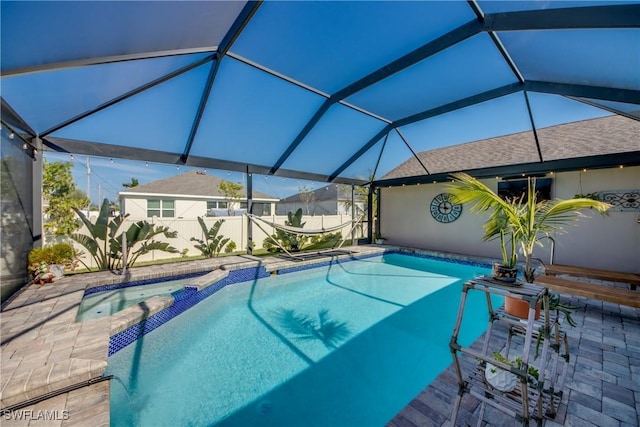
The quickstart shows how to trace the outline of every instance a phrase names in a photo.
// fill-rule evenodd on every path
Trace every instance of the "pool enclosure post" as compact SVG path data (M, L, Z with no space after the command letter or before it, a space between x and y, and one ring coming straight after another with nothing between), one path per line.
M373 211L373 196L375 191L375 187L371 183L369 186L369 192L367 202L367 232L368 242L371 243L373 242L373 218L374 220Z
M35 137L30 141L35 149L33 156L33 167L31 171L32 175L32 201L33 199L32 214L33 221L32 228L32 235L33 247L41 247L44 245L43 222L43 190L42 186L43 180L43 160L42 141L39 137Z
M351 186L351 217L352 223L355 223L356 214L355 211L355 186L353 183ZM351 234L351 245L354 245L355 237L355 227L352 227Z
M126 232L122 232L122 237L121 245L122 251L122 275L125 275L127 272L127 243ZM119 196L120 198L120 214L124 220L125 211L124 210L125 204L123 196Z
M247 211L249 214L253 214L252 209L252 173L249 172L249 166L247 166L247 173L246 171L247 179ZM252 235L252 223L248 218L247 223L247 254L252 255L253 246Z

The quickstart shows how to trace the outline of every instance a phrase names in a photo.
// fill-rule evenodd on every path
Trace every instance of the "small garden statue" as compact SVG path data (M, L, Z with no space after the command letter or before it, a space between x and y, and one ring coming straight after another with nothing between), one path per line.
M51 283L55 277L53 273L49 271L49 265L43 261L39 263L31 266L30 270L32 271L33 279L33 284L38 284L43 285L46 283Z

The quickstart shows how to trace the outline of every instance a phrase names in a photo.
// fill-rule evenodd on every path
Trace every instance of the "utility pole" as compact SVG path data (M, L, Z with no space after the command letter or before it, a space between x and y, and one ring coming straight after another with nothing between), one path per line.
M87 188L86 192L89 202L87 210L87 216L89 219L90 215L91 200L90 193L90 176L91 172L90 163L90 158L91 157L87 156L86 166L87 182Z

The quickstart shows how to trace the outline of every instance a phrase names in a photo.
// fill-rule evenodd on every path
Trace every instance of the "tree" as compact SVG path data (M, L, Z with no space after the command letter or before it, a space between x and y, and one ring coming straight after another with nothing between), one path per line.
M563 232L562 227L578 218L582 209L591 208L602 214L606 213L611 205L595 200L582 198L563 200L539 200L535 188L535 179L528 178L527 193L519 198L503 200L499 195L477 179L465 173L453 173L454 184L449 185L448 189L453 195L453 200L457 203L473 203L470 210L488 216L484 226L484 240L490 240L497 237L501 239L502 247L506 238L511 239L512 255L517 245L525 258L525 266L524 275L527 282L534 282L534 269L532 263L534 249L536 245L542 246L541 239L555 232Z
M300 188L299 186L299 194L301 199L305 205L306 209L306 214L310 216L310 205L311 205L316 202L315 201L315 194L314 190L305 186L301 186Z
M133 177L131 178L131 182L127 183L123 183L122 186L125 188L133 188L138 186L139 184L139 180Z
M224 180L223 179L219 186L220 191L224 194L225 198L231 201L238 200L242 197L241 191L244 187L240 184ZM231 207L231 203L228 203L228 212L230 216L232 209Z
M89 200L84 192L77 188L71 173L72 163L68 162L56 162L50 163L45 160L43 167L42 189L43 193L43 198L47 200L49 205L44 211L46 218L44 228L55 236L62 236L71 234L79 228L81 224L74 213L74 209L81 209L89 204Z

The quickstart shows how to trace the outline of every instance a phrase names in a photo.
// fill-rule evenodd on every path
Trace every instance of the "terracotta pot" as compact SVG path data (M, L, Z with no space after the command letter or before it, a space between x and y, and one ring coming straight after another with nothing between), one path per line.
M510 297L506 296L505 299L505 312L515 317L526 319L528 318L529 306L528 302L520 299ZM541 305L539 301L536 306L535 315L536 320L539 318Z
M499 263L494 263L492 270L493 278L500 281L507 282L511 283L516 281L518 269L514 268L506 267Z

